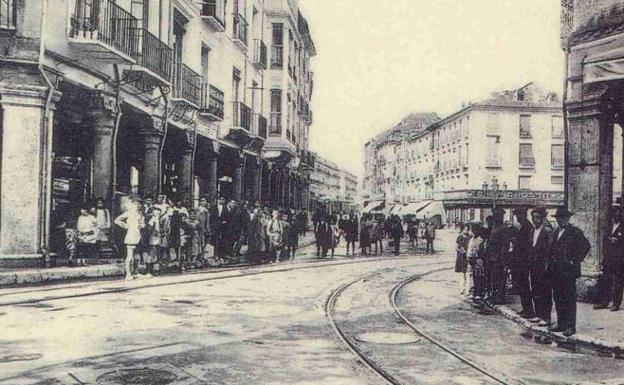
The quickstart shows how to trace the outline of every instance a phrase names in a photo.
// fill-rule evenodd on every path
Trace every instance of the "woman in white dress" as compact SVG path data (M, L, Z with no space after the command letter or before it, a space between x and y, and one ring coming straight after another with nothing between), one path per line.
M126 246L125 271L125 278L128 279L134 278L132 268L132 263L134 259L134 254L136 247L141 240L141 231L144 226L144 220L136 200L132 199L129 203L126 211L116 218L113 223L127 231L124 239L124 243Z

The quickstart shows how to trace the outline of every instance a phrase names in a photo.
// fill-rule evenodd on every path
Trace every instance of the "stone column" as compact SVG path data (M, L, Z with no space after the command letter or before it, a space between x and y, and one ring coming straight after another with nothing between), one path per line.
M144 129L140 132L143 146L143 171L141 174L140 186L142 195L156 197L160 191L161 185L161 162L160 151L164 135L162 129L162 120L159 118L152 118L152 127Z
M217 181L218 177L217 173L218 163L218 155L219 154L215 153L210 156L207 166L208 170L208 174L207 187L206 189L209 201L212 204L216 203L217 199Z
M193 201L193 182L194 178L193 157L195 145L195 134L192 132L187 132L187 141L182 152L179 157L178 162L178 177L180 182L179 185L179 195L182 200L186 200L191 205Z
M92 116L95 134L94 139L93 170L93 181L92 190L94 198L104 198L110 210L112 207L114 190L115 186L113 165L114 161L114 136L121 113L113 96L102 94L98 96L99 108L93 112Z
M240 202L242 200L243 196L243 159L236 159L234 164L233 185L233 196L232 198Z
M251 184L250 188L251 194L251 202L259 201L260 183L261 176L257 158L254 158L253 161L248 163L247 167L249 167L251 176Z
M568 208L576 214L572 217L571 222L582 230L592 246L590 255L585 259L583 269L588 272L596 271L602 259L602 242L603 236L608 230L609 209L612 203L613 171L613 134L614 116L609 96L609 90L606 85L586 87L579 96L581 100L574 100L567 103L569 132L567 161L568 167L568 180L566 181L568 190Z

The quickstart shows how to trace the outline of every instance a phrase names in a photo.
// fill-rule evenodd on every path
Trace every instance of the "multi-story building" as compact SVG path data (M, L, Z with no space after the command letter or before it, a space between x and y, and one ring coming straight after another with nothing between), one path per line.
M358 178L353 174L338 167L335 163L320 157L315 153L314 170L310 177L310 205L314 208L321 208L328 213L349 213L357 210L357 192Z
M561 102L555 93L543 91L531 83L518 89L495 93L489 99L468 104L458 111L410 135L404 135L400 141L392 140L375 144L376 151L365 150L369 159L378 159L379 166L383 164L382 160L389 152L394 154L391 171L385 170L385 175L393 175L394 179L390 178L391 190L385 196L387 209L392 202L399 202L408 208L403 210L403 214L418 214L410 211L425 208L417 202L442 201L447 221L465 222L484 219L492 205L496 204L506 208L510 220L512 206L542 204L553 208L563 202L564 141ZM382 179L378 183L365 185L365 189L375 194L387 190L388 178ZM365 170L367 176L376 173L373 165L373 170Z
M3 140L1 147L0 255L22 260L41 254L43 247L55 251L62 247L61 225L73 222L79 205L103 197L114 215L120 212L120 198L132 194L151 197L163 192L173 199L190 202L203 195L214 201L218 194L238 200L261 200L270 206L306 206L306 177L311 169L307 138L309 129L312 82L309 59L315 52L305 19L299 13L296 1L264 0L160 0L45 0L32 2L8 0L0 8L0 128ZM296 200L295 185L302 192Z

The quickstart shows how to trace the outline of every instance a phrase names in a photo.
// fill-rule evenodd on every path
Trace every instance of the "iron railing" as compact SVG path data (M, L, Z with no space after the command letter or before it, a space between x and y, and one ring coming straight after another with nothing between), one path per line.
M132 55L136 50L138 42L134 33L138 25L138 20L112 0L78 0L76 4L75 11L71 19L70 38L77 38L95 40L102 42L127 55Z
M265 43L260 39L254 39L254 51L253 62L259 64L263 69L267 69L267 47Z
M271 68L283 68L283 64L284 48L282 45L272 45L271 50Z
M226 24L225 17L226 13L225 8L225 0L202 0L200 4L201 6L201 17L211 17L218 21L224 29Z
M233 102L233 121L232 125L235 127L241 128L248 132L250 131L251 127L251 119L252 111L248 106L241 102Z
M0 29L14 29L16 26L17 11L17 7L16 0L0 0Z
M254 113L253 115L254 133L258 136L265 139L267 138L267 119L259 113Z
M176 63L174 67L174 71L173 84L174 82L173 94L174 98L179 98L184 99L196 105L201 105L201 100L202 76L182 63Z
M132 56L136 60L138 65L146 68L161 77L167 82L171 81L173 62L173 50L165 43L144 28L133 29L133 34L138 41L137 48Z
M219 120L223 120L224 116L224 94L221 90L214 86L204 82L203 86L201 106L200 113L208 114Z
M233 23L233 38L242 42L246 47L248 43L247 35L248 37L248 23L244 17L240 13L235 13Z
M270 134L276 135L280 135L282 130L282 113L280 112L271 112L270 115L270 121L269 130Z

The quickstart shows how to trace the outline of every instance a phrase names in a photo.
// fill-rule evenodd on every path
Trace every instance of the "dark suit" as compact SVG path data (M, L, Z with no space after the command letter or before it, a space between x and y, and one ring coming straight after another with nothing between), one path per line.
M609 234L603 242L604 248L603 274L599 282L597 297L598 302L605 307L612 301L614 307L621 307L624 290L624 223L620 222L619 226L613 230L613 225L610 230Z
M211 209L209 218L210 238L211 242L215 249L215 256L222 257L227 253L227 243L228 227L231 221L230 213L226 205L222 206L222 210L220 214L218 205L216 205Z
M523 221L519 229L515 230L512 235L513 250L510 254L508 264L511 271L513 285L521 300L523 313L534 314L534 309L530 291L529 276L529 269L530 265L529 254L532 243L533 226L527 221Z
M581 274L581 263L590 250L591 246L581 230L571 225L569 225L562 229L560 228L555 231L550 263L548 269L552 278L553 290L553 294L557 315L557 319L558 327L564 330L569 329L576 330L576 280Z
M530 238L529 261L530 292L536 316L543 320L550 322L552 307L552 287L547 272L548 263L551 255L551 248L553 237L552 229L542 225L535 245L533 245L533 238L536 228L532 229Z

